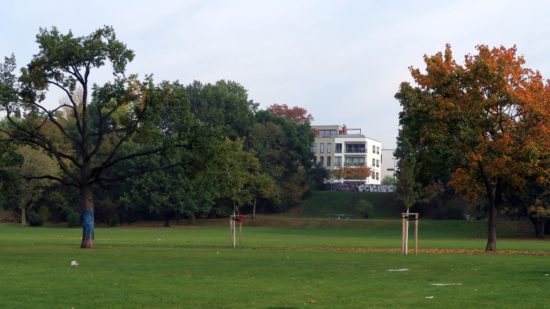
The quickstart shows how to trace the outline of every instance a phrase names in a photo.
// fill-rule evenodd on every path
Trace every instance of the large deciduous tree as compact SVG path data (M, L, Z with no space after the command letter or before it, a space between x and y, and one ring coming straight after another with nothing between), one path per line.
M13 140L41 148L54 158L64 176L47 174L30 177L36 179L53 179L79 190L83 221L82 248L92 248L94 241L94 199L91 188L94 183L106 180L105 171L127 160L158 154L167 148L167 144L157 142L129 151L122 151L137 131L151 129L144 121L155 104L154 87L151 80L139 81L136 76L125 74L126 65L134 58L134 53L118 40L112 27L105 26L86 36L75 36L70 32L62 35L55 27L50 30L41 29L36 37L39 49L27 66L21 69L20 77L15 76L15 57L7 58L0 71L0 102L10 126L3 130ZM101 68L112 69L113 80L101 86L91 83L92 71ZM46 95L51 88L56 88L66 99L54 108L49 108L52 102L45 102ZM143 172L138 168L133 172Z
M418 171L442 171L439 175L451 175L451 185L473 199L484 197L488 206L488 228L486 251L496 251L496 227L497 213L505 201L507 191L525 191L529 178L534 178L541 182L547 181L548 167L542 163L550 152L548 140L549 83L543 81L539 72L524 67L524 59L516 54L516 48L492 48L482 45L477 47L478 54L466 56L464 65L457 64L452 56L451 48L447 45L446 52L424 57L426 67L424 72L415 68L410 68L416 87L404 82L396 96L405 108L400 116L402 128L400 134L400 140L411 144L404 148L405 142L396 153L401 159L409 158L400 163L400 169L410 172L421 179L427 175ZM422 168L424 159L437 167Z
M283 116L274 115L270 109L269 109L264 111L258 111L256 114L256 123L250 132L250 136L248 140L249 147L255 151L261 165L261 171L272 177L280 188L280 196L283 207L287 207L297 203L309 189L309 184L308 175L312 165L313 157L310 148L314 138L309 122L301 123Z

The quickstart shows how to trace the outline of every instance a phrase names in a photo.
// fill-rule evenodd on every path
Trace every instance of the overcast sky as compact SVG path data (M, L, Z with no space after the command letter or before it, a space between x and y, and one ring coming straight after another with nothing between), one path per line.
M479 44L512 46L516 44L520 53L526 57L528 67L540 70L545 78L550 78L550 1L482 1L349 1L251 0L223 1L219 0L185 1L140 0L80 1L38 1L2 0L2 12L0 16L0 56L16 55L19 66L26 64L37 50L35 39L39 27L57 26L63 33L71 29L75 35L85 35L104 25L113 25L118 36L137 55L127 71L142 75L153 73L156 80L177 80L186 84L196 80L206 83L222 79L236 81L248 89L249 97L265 108L274 103L305 107L314 117L314 124L345 124L351 128L362 128L365 135L383 142L384 148L394 148L398 127L399 103L393 98L401 81L410 81L409 66L422 67L422 56L443 50L446 43L451 43L456 59L461 61L466 53L475 53L475 46Z

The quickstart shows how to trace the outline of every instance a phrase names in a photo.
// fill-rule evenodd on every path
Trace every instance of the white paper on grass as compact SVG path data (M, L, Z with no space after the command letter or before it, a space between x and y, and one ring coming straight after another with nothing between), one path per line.
M408 271L410 270L406 268L403 268L399 269L388 269L388 271L393 272L401 272Z
M432 286L459 286L463 284L460 283L431 283Z

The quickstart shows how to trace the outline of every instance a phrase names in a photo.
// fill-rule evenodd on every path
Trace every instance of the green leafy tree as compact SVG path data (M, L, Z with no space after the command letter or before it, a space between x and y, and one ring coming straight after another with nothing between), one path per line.
M11 194L17 207L22 226L27 224L27 213L41 196L44 190L51 185L52 181L48 179L36 179L36 177L47 174L50 175L59 175L59 170L55 161L40 149L38 149L23 145L18 147L17 151L21 156L23 160L19 166L9 168L15 176L14 181L14 189Z
M238 213L241 206L249 204L253 201L255 192L254 187L254 179L259 171L259 162L253 153L244 150L243 141L239 139L235 141L227 139L221 148L224 155L217 158L218 162L219 170L217 171L221 186L218 197L227 198L233 203L233 211Z
M121 151L137 131L151 129L144 122L157 103L153 94L154 86L151 80L139 81L136 76L124 74L126 66L133 58L135 54L116 38L113 28L106 26L86 36L76 37L72 33L62 34L55 27L50 30L41 29L36 37L39 49L27 66L21 69L20 77L15 76L15 57L6 59L0 72L0 102L10 126L3 130L12 140L39 147L55 159L64 176L47 174L33 177L37 179L52 179L79 190L83 221L82 248L92 248L94 240L94 198L91 185L106 180L105 171L125 161L159 154L168 148L168 144L153 143L150 147L141 147L138 151L129 153ZM90 80L93 70L106 66L112 68L114 80L103 85L92 85ZM50 87L58 88L67 100L50 110L43 101ZM45 126L49 126L58 133L44 132Z
M4 135L0 131L0 209L7 208L9 203L9 198L15 189L15 180L18 178L14 167L20 166L22 161L21 155L17 153L15 145L8 143ZM0 127L4 125L4 123L0 121Z
M280 198L284 208L298 203L309 189L310 180L309 176L313 157L310 148L314 138L309 122L300 123L290 119L272 114L269 109L265 111L258 111L256 114L256 123L252 129L248 141L249 147L255 151L261 166L261 171L267 174L273 178L280 189Z
M154 90L153 94L157 101L163 102L151 116L147 118L143 125L149 129L137 131L132 140L123 151L132 153L166 138L177 140L178 145L166 152L161 156L149 156L126 162L108 171L108 177L115 179L124 178L128 171L135 171L144 167L154 171L145 175L132 177L121 183L117 183L108 191L117 192L123 192L119 206L128 211L144 212L162 217L168 227L171 219L183 216L193 219L197 215L207 214L211 209L220 185L218 179L214 176L219 169L217 158L226 155L221 150L224 140L221 130L201 121L192 113L190 101L186 87L178 83L163 82ZM112 200L117 200L117 196L112 196ZM169 169L162 168L170 165Z
M381 182L382 185L396 185L398 182L395 176L393 175L385 175Z
M187 86L186 89L190 102L192 112L199 120L212 126L221 129L224 135L234 140L240 138L247 136L250 129L254 122L254 112L256 111L258 104L249 99L246 89L236 82L226 81L221 80L213 84L203 84L197 81Z

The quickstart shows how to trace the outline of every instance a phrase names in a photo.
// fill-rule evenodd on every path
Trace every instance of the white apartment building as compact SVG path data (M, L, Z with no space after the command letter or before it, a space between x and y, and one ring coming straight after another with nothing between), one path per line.
M380 184L382 179L381 170L381 150L382 146L381 142L367 137L361 133L361 129L351 129L344 126L336 125L320 125L312 127L316 135L314 143L311 148L315 158L315 162L320 164L331 171L346 166L352 167L365 166L371 169L372 174L369 178L353 180L346 179L345 182L361 183L368 184ZM333 176L328 182L344 182L344 179L335 179Z

